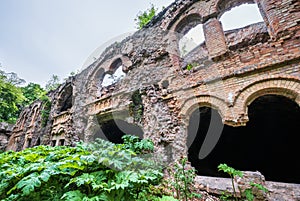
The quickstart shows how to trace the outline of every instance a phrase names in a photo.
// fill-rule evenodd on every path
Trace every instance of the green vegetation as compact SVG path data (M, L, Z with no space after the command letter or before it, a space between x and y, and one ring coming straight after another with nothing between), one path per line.
M36 100L38 99L42 99L46 94L46 91L38 84L32 83L30 83L24 87L21 87L21 90L25 98L25 99L22 104L23 107L27 107L28 106Z
M18 79L14 73L14 77L8 76L10 75L4 72L5 71L0 70L0 122L16 123L15 122L19 114L19 109L22 105L22 104L25 99L20 88L14 84L19 83L19 77Z
M253 182L250 182L250 188L248 188L243 191L238 187L238 188L240 192L240 197L242 198L246 198L247 201L253 201L255 197L255 193L254 192L260 191L263 193L267 193L268 191L262 184L258 184ZM234 182L234 177L239 176L239 177L243 177L243 173L240 171L228 166L227 164L220 164L218 167L219 171L222 171L228 174L231 178L234 195L233 193L233 196L236 201L240 200L236 192ZM229 192L224 192L224 193L221 197L222 200L231 200L232 196Z
M180 201L196 200L201 197L194 185L194 180L196 176L195 169L188 164L187 158L182 158L173 165L167 168L169 174L168 178L163 179L163 168L152 154L154 147L153 142L147 139L140 140L137 136L125 135L123 144L114 144L104 140L98 139L94 143L88 144L78 143L76 147L59 146L55 147L41 145L18 152L9 151L0 154L0 200L7 201L56 201L60 200L73 201L128 201ZM242 190L239 186L240 195L225 192L220 200L242 200L253 201L256 195L260 195L269 191L263 185L251 182L250 181L249 188ZM243 176L242 172L224 164L220 164L218 167L220 171L228 173L232 179L236 176Z
M123 143L124 148L127 149L131 150L137 154L143 154L152 152L154 149L154 145L152 141L148 139L140 140L137 136L129 135L124 135L122 138L124 143Z
M242 177L243 175L243 173L241 171L237 170L233 169L235 168L230 167L226 164L220 164L218 167L219 171L222 171L228 174L229 174L229 175L231 178L232 185L235 199L238 200L235 188L234 181L234 177L237 176Z
M186 69L189 71L190 71L199 64L195 63L189 63L186 65Z
M51 102L49 97L45 95L44 95L39 99L43 101L43 108L41 112L41 118L42 118L41 122L41 126L44 127L46 126L48 121L51 109Z
M140 93L139 90L136 90L132 95L131 99L132 101L129 106L129 112L132 117L133 115L134 120L137 122L141 120L142 119L144 110L142 98Z
M74 147L57 146L59 147L41 146L26 149L20 152L13 152L11 151L0 154L0 200L15 201L13 200L23 201L30 200L34 201L79 200L88 200L111 201L135 200L174 201L175 199L169 196L158 195L153 195L150 189L155 187L161 180L163 176L162 170L154 160L140 158L136 153L150 152L153 148L153 144L148 140L137 140L133 137L127 136L124 139L124 144L113 144L109 142L101 140L87 145L81 143Z
M194 180L196 176L195 169L192 167L188 167L187 164L187 158L182 158L179 162L175 164L173 169L171 168L168 169L170 175L173 179L170 184L171 184L171 189L172 187L175 189L178 200L187 201L193 198L200 198L202 194L199 194L195 193L195 190L193 184L194 184Z
M244 189L246 190L242 193L247 200L248 201L253 201L255 197L254 192L257 191L263 191L261 192L266 193L268 192L267 188L265 188L262 184L258 184L256 183L250 182L250 188L246 189Z
M45 90L48 92L52 90L55 90L61 83L60 78L56 75L52 75L50 79L51 80L48 80L45 86Z
M58 76L54 75L51 78L47 83L46 88L47 86L47 91L42 88L39 84L34 83L30 83L25 86L19 86L25 83L24 79L19 78L16 73L7 73L1 70L0 71L0 122L5 122L13 124L15 123L22 109L29 106L31 104L36 100L42 100L44 104L44 108L42 112L42 125L46 125L50 112L51 103L49 99L46 95L48 91L55 89L59 86L59 80Z
M145 25L149 23L156 14L157 10L153 4L151 4L151 7L145 11L144 12L140 12L138 13L136 19L135 17L136 24L138 29L142 29Z

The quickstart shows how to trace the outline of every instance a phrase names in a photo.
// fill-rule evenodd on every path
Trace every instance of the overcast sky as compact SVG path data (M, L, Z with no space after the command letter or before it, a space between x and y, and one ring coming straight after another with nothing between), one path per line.
M158 7L167 6L174 0L112 0L108 1L98 0L0 0L0 23L1 27L0 36L0 61L2 68L7 72L15 72L28 83L33 82L38 83L44 86L46 82L54 73L62 78L66 77L73 71L81 70L88 57L101 45L120 35L135 31L136 27L134 19L139 11L143 11L150 7L150 2ZM251 23L261 20L257 14L257 8L252 6L254 8L245 8L238 12L237 16L232 15L228 21L229 25L223 22L224 27L229 26L241 26L237 23Z

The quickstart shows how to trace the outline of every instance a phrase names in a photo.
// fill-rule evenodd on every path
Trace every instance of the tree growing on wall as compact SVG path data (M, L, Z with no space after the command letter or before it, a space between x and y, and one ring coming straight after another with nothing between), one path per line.
M141 11L138 13L136 19L135 17L136 24L138 29L142 29L145 25L149 23L156 14L157 10L153 4L151 4L151 7L145 11L141 12Z

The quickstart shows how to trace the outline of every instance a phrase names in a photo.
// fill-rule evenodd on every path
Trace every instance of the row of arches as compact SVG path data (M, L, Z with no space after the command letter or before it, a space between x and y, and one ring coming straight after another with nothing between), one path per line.
M223 13L219 18L220 23L222 24L223 30L225 32L230 30L239 29L255 23L263 22L263 19L258 7L257 4L247 4L245 3ZM189 16L182 22L182 26L188 27L187 31L182 28L178 27L174 30L182 32L179 37L180 37L178 44L180 55L183 57L193 50L195 48L205 42L205 37L203 27L203 23L201 23L201 20L197 19L200 16L194 15ZM195 19L195 23L190 24L187 26L188 23L190 23Z
M300 167L297 159L299 152L298 144L300 139L299 134L300 106L298 88L299 90L299 82L291 78L270 78L268 79L256 81L244 87L232 98L232 102L229 106L223 99L215 97L209 97L195 98L187 101L183 106L181 111L187 119L187 138L188 158L192 165L196 168L199 175L225 177L227 175L217 171L217 166L222 163L226 163L234 168L246 171L259 171L265 176L266 180L293 183L300 183L300 177L296 175ZM225 108L232 108L234 114L245 114L247 123L240 123L234 127L226 121L225 117L227 112Z
M117 82L123 78L126 74L123 69L123 64L121 59L119 58L114 61L113 62L110 66L110 67L106 73L105 73L103 78L102 79L101 85L102 87L106 87L116 83Z
M181 114L183 118L190 116L193 110L197 107L199 102L204 106L211 105L214 109L218 110L223 120L225 120L227 124L239 124L237 125L243 124L248 121L248 107L254 100L262 95L267 94L281 95L289 98L293 100L300 105L300 101L298 92L299 86L299 82L296 78L290 77L282 78L267 78L259 80L259 79L243 87L236 92L225 92L225 85L220 91L216 92L216 95L210 94L202 94L199 96L196 94L191 94L194 96L188 97L180 105Z
M231 0L227 1L219 1L215 7L215 1L210 1L206 2L200 1L196 2L188 9L172 22L167 25L167 29L177 34L177 42L179 54L182 58L198 46L205 43L208 52L205 52L211 57L218 56L226 52L227 48L225 35L224 31L227 31L235 29L239 29L258 22L265 22L266 25L270 25L265 16L266 15L264 10L260 8L260 6L252 0L237 1ZM217 52L217 51L221 46L224 50ZM218 43L217 45L213 45L210 43Z
M221 163L226 163L231 166L244 171L259 171L265 176L267 180L296 183L300 183L300 178L297 173L300 167L298 161L299 150L298 145L300 137L298 135L300 127L299 121L300 117L300 109L299 105L289 98L279 95L263 95L252 102L249 107L249 121L246 126L236 127L227 126L222 123L222 119L217 110L207 106L198 108L194 110L190 117L187 136L188 156L190 163L196 168L199 175L214 176L222 177L227 176L217 171L217 166ZM207 150L200 150L208 143L207 139L207 135L213 135L213 138L219 138L214 148L203 158L201 158L201 151L204 152Z
M96 94L96 97L101 97L110 92L114 90L115 84L122 80L125 77L132 66L132 63L129 58L123 55L117 55L114 57L106 61L100 65L97 66L95 70L93 70L90 76L89 75L91 82L88 82L88 84L87 88L89 88L90 94Z
M204 104L199 102L197 107L190 105L191 111L188 115L189 120L186 129L187 149L188 158L192 165L197 170L197 174L202 175L218 177L225 177L228 176L217 171L217 166L221 163L226 163L234 168L246 171L259 171L265 176L267 180L292 183L300 183L300 178L297 173L300 167L298 161L299 147L298 149L299 138L298 133L300 129L299 118L300 120L300 109L299 104L289 95L282 93L273 93L267 90L265 92L254 96L247 107L249 119L249 122L244 126L233 127L223 123L220 111L208 102ZM120 119L111 119L103 121L99 117L100 130L93 136L96 138L103 138L115 143L122 143L122 136L126 134L133 134L143 138L143 131L139 126ZM217 143L212 145L211 139Z

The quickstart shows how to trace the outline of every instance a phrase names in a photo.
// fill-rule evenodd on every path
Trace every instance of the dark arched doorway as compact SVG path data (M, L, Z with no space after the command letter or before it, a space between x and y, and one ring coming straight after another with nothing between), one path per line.
M138 136L141 140L143 137L143 133L142 129L138 126L133 124L128 123L125 121L117 119L115 119L110 120L103 122L100 123L100 130L95 136L95 138L100 138L109 140L110 142L117 143L123 143L122 136L127 134L129 135L133 135Z
M210 154L205 159L199 160L198 155L199 151L207 132L207 129L211 122L211 114L218 112L213 109L205 107L194 111L190 119L189 132L189 136L193 136L192 132L197 132L195 140L189 138L190 144L188 157L192 164L197 170L199 175L214 176L227 176L217 171L218 164L225 163L237 169L246 171L260 171L268 180L293 183L300 183L300 176L298 172L300 168L298 160L299 150L298 146L299 142L300 121L300 108L295 102L285 97L276 95L266 95L258 98L248 107L249 121L246 126L240 127L233 127L225 125L220 138L216 146ZM219 118L213 120L215 125L222 124L220 115ZM194 129L198 123L199 129Z

